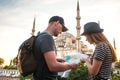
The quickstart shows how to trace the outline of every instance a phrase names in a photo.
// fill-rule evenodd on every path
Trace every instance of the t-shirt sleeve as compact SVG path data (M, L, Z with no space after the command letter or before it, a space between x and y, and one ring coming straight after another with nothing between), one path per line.
M106 53L105 44L103 43L101 43L97 45L95 49L94 59L95 57L95 59L103 61L106 55Z
M52 37L50 36L46 36L45 38L44 36L44 40L43 38L40 45L41 49L42 54L43 53L49 51L53 51L54 49L54 41Z

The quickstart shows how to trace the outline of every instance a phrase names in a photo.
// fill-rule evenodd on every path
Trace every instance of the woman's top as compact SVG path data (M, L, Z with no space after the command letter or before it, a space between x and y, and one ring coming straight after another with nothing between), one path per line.
M97 44L95 48L95 50L91 58L91 65L93 61L93 59L94 59L102 61L102 64L100 69L97 75L95 76L98 77L98 76L105 79L110 79L111 77L111 72L112 68L111 70L112 66L112 55L111 50L109 46L109 45L104 42L101 42Z

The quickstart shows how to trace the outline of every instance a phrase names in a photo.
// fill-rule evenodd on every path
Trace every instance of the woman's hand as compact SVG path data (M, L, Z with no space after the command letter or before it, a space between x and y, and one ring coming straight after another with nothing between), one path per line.
M86 63L86 61L89 61L89 58L83 58L80 60L82 63Z

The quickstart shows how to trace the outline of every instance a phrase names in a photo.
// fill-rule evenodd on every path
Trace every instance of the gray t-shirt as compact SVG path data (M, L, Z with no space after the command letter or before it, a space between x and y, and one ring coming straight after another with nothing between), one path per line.
M36 73L35 71L33 75L34 79L35 80L56 80L57 74L57 72L53 72L49 71L49 70L44 57L43 54L48 51L54 51L55 49L55 45L53 37L46 32L41 32L43 33L37 34L39 35L36 39L35 43L35 47L33 48L35 48L34 53L35 51L35 56L37 60L38 64L38 69L37 67Z
M111 74L112 62L112 55L109 45L104 42L99 43L97 44L94 52L91 58L91 65L93 61L93 59L95 59L99 60L103 62L101 66L100 71L99 71L97 76L96 77L98 76L106 79L110 79L111 78Z

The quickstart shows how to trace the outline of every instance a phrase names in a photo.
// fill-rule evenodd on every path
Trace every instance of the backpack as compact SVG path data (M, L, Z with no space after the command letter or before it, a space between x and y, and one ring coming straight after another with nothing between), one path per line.
M26 76L33 73L36 69L37 67L37 63L36 59L34 55L34 49L33 51L34 47L35 39L37 36L34 36L34 33L35 29L34 31L35 25L35 17L34 20L32 32L32 36L23 42L20 46L18 50L18 53L16 59L17 68L21 75L25 77Z
M37 62L34 55L33 50L34 52L33 48L35 39L35 36L31 36L31 37L22 43L18 51L17 60L17 68L19 71L21 75L25 77L26 76L33 73L36 69L37 67Z

